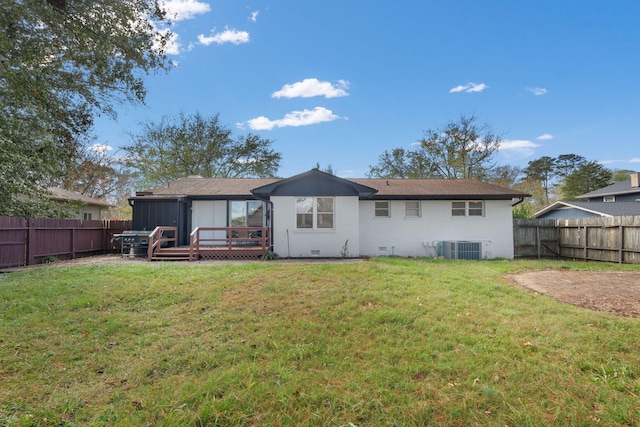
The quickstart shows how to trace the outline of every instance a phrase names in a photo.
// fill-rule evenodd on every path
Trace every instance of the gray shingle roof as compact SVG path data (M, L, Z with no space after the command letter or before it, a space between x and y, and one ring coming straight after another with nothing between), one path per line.
M276 178L198 178L186 177L155 188L142 193L150 193L155 196L173 197L180 196L243 196L252 197L251 190L255 188L276 182L280 180Z
M386 198L415 197L435 199L468 198L504 199L527 197L526 193L474 180L458 179L375 179L359 178L346 180L378 190L374 198ZM145 192L139 192L136 196L167 197L204 196L218 197L222 198L226 196L252 196L251 190L280 181L280 178L199 178L190 177L179 179L168 184L154 188Z
M618 182L603 188L578 196L576 197L581 199L585 198L586 199L590 198L606 196L623 194L636 193L640 194L640 187L631 187L631 180L625 180L627 181Z
M90 205L109 207L113 206L110 203L83 195L79 193L72 191L56 187L51 187L47 189L52 194L51 198L55 200L62 201L78 201Z
M415 197L426 197L434 199L477 197L486 198L498 198L505 199L525 197L530 195L520 191L506 188L495 185L474 180L464 179L351 179L351 181L376 189L375 198L388 198L412 196Z

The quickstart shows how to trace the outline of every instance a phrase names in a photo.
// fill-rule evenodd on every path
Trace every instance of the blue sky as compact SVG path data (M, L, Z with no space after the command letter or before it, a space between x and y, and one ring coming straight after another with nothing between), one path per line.
M409 148L429 129L438 129L463 114L474 114L504 138L496 163L525 167L530 159L572 153L603 163L607 168L640 170L640 0L597 1L500 0L380 1L189 0L165 2L174 19L171 29L175 34L169 57L178 65L168 73L147 76L147 105L118 107L118 119L99 118L96 125L97 141L116 150L129 142L128 132L138 133L141 123L184 114L215 115L237 135L252 133L274 141L273 148L284 155L278 175L287 177L311 169L318 163L324 168L330 165L340 177L363 177L384 151L399 147Z

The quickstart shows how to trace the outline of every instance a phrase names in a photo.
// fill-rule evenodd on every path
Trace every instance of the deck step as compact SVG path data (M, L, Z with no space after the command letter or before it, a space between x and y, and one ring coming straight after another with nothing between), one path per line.
M223 247L200 248L196 253L196 260L241 260L260 259L267 250L263 247L234 247L230 249ZM151 258L152 261L190 261L190 251L188 247L170 247L168 248L158 248Z

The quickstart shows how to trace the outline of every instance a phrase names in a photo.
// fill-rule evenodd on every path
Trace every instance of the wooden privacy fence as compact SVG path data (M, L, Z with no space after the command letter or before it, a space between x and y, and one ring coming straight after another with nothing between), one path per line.
M14 267L39 264L51 257L62 259L69 259L81 256L108 252L116 249L117 242L112 242L112 235L131 228L131 221L111 220L79 220L35 218L0 217L0 268Z
M602 217L563 219L514 219L514 257L529 257L546 258L550 257L613 262L622 263L640 263L640 216L624 216L620 217Z

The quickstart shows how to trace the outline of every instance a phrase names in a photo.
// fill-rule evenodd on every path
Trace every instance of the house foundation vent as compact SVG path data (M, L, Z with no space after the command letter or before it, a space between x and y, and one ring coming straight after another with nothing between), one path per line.
M478 260L482 259L481 249L482 247L481 242L455 241L440 241L437 246L437 254L447 259L474 260Z

